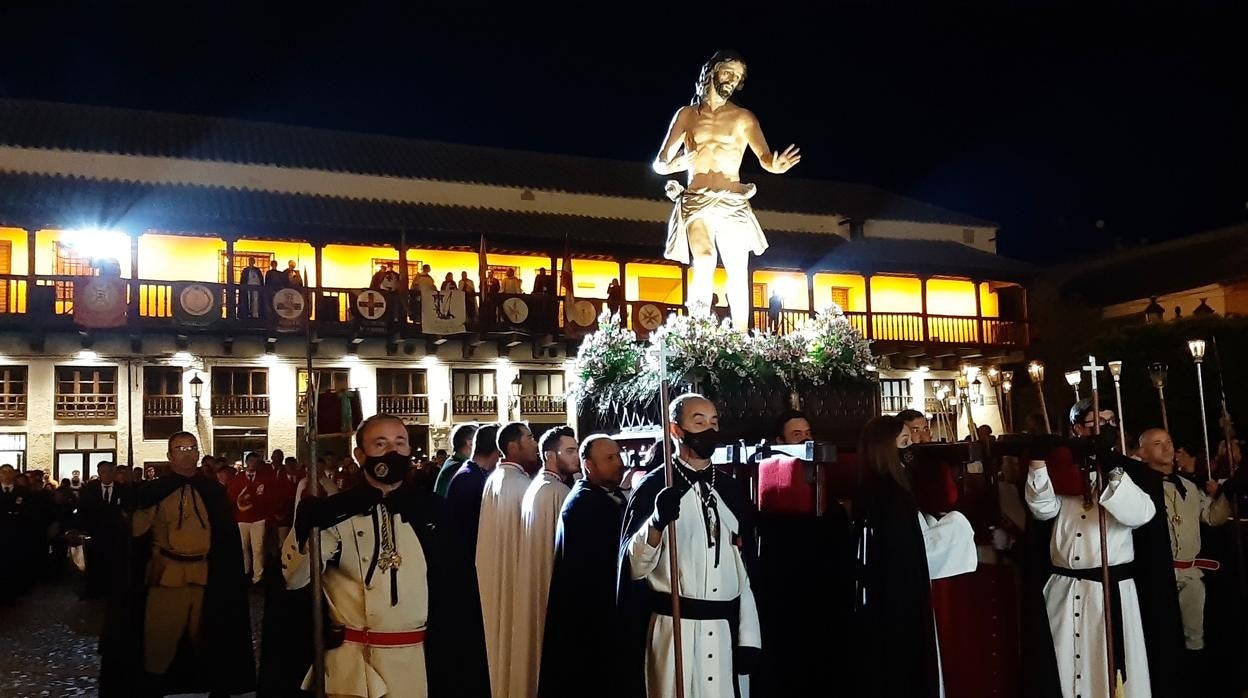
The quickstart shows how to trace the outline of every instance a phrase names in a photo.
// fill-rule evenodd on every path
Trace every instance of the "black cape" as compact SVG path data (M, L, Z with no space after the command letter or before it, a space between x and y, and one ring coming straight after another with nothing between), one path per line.
M624 512L624 503L616 500L601 488L580 479L573 487L563 505L556 533L555 556L545 626L538 695L542 698L565 698L585 695L601 683L604 667L583 657L584 642L617 636L615 580L616 554Z
M918 510L913 496L893 479L867 473L853 505L855 538L863 546L858 555L858 589L855 594L855 619L853 626L855 643L854 696L938 698L940 694L939 668L925 544L918 520Z
M633 580L628 566L627 549L629 539L646 524L654 511L656 497L665 485L666 469L659 467L651 471L638 483L626 508L617 561L617 600L620 627L616 655L620 662L620 674L610 687L612 695L632 698L646 696L645 675L646 650L649 642L649 626L652 610L649 584L644 580ZM737 518L741 529L738 533L742 541L740 549L748 574L754 564L754 519L742 495L742 487L721 469L716 476L715 490L720 499ZM677 487L687 487L681 478L674 478ZM665 555L660 564L668 564Z
M1189 676L1183 676L1187 669L1178 659L1183 657L1183 637L1161 476L1140 462L1110 453L1108 467L1121 467L1152 500L1157 512L1151 520L1133 531L1134 562L1132 571L1139 600L1139 609L1148 660L1152 694L1156 696L1186 696L1192 683ZM1029 512L1024 543L1023 566L1023 597L1021 603L1024 698L1060 698L1062 694L1058 679L1056 657L1043 594L1044 587L1052 573L1050 543L1055 520L1037 521Z
M128 490L131 507L140 509L155 505L184 485L190 485L203 499L211 528L208 582L204 596L201 627L203 656L191 658L188 652L180 652L159 687L169 693L210 691L237 694L254 691L256 680L246 580L244 576L240 537L224 488L214 480L200 477L187 478L171 473L154 480L132 484ZM125 580L110 597L100 644L101 658L100 696L134 696L153 689L144 679L143 623L147 589L143 572L151 552L150 534L130 540L128 565L124 566Z

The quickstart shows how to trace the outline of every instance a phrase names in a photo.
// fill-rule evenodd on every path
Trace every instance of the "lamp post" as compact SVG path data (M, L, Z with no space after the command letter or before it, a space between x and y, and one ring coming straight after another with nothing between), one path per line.
M1003 379L1001 383L1001 390L1006 407L1005 411L1006 423L1003 427L1008 433L1013 433L1013 425L1012 404L1010 396L1013 384L1012 379ZM1002 372L1005 373L1013 373L1011 372Z
M995 392L999 417L1001 422L1001 427L1003 432L1008 431L1006 424L1005 412L1002 387L1003 378L1003 374L997 367L993 366L988 369L985 373L989 384Z
M1127 454L1125 423L1121 393L1120 381L1122 369L1122 361L1110 361L1107 365L1114 382L1118 413L1118 417L1120 446L1120 453Z
M1149 365L1148 369L1151 381L1158 394L1161 416L1164 429L1169 433L1168 417L1164 392L1168 375L1168 367L1165 363L1155 362Z
M189 382L192 396L195 402L194 408L196 423L198 424L200 420L200 401L202 394L204 381L200 377L197 372Z
M521 399L523 392L523 383L518 372L510 383L511 389L511 399L514 412L517 419L520 417Z
M1205 449L1208 477L1212 480L1212 465L1213 455L1210 450L1208 434L1206 410L1203 387L1203 374L1202 369L1205 352L1205 341L1201 339L1188 340L1188 348L1196 367L1198 390L1198 399L1200 407L1201 421L1201 432Z
M1034 360L1028 366L1028 373L1031 380L1036 387L1040 402L1044 424L1045 433L1050 435L1051 429L1049 415L1047 409L1047 402L1045 396L1044 387L1045 367L1042 361Z
M1080 399L1079 388L1082 378L1081 373L1078 369L1074 371L1069 371L1064 374L1066 382L1073 389L1076 404Z
M956 378L956 384L960 401L965 407L968 430L968 435L973 439L976 432L976 425L972 414L971 391L971 382L968 377L970 371L964 370L965 371Z

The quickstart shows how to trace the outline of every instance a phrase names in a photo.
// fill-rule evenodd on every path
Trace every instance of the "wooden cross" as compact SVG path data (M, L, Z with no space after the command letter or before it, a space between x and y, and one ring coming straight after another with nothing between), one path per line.
M1081 369L1090 373L1091 377L1091 388L1094 394L1098 389L1098 385L1097 374L1105 368L1097 364L1095 357L1090 355L1089 358L1089 364Z

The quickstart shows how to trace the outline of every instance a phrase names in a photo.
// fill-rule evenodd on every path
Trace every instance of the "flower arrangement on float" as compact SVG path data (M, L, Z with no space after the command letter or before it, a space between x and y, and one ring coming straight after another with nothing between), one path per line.
M632 331L624 327L617 315L606 312L600 317L597 331L586 336L577 354L573 394L582 405L592 405L597 412L606 412L623 405L649 402L656 396L662 375L658 347L666 347L666 377L671 385L719 393L740 393L781 384L792 393L827 384L866 382L872 379L870 344L850 322L839 307L833 304L821 310L804 326L783 336L764 332L745 333L734 330L727 319L719 323L703 308L693 308L690 315L673 314L643 342Z

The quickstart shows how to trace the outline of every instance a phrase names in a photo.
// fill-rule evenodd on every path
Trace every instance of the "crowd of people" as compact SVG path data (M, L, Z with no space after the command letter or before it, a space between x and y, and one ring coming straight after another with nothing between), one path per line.
M417 462L403 422L383 413L363 420L349 455L323 454L316 463L317 493L312 497L304 466L280 452L247 454L240 467L200 452L195 435L180 432L169 439L167 472L142 472L104 462L88 482L76 476L54 485L41 473L0 466L1 573L8 602L64 570L74 547L84 550L83 596L109 599L101 641L101 695L161 695L175 693L290 695L313 688L310 581L321 574L325 692L345 696L670 696L679 677L688 696L784 695L927 696L1019 695L1109 697L1107 664L1112 655L1123 697L1210 695L1239 682L1233 631L1243 614L1235 579L1243 564L1220 527L1234 520L1238 443L1221 444L1213 463L1202 468L1199 449L1175 446L1164 429L1145 429L1120 453L1113 414L1082 402L1070 410L1070 440L977 436L999 470L994 519L987 527L958 497L946 462L932 470L928 419L914 410L868 420L853 456L860 475L850 498L831 501L819 520L779 511L711 460L720 444L716 405L690 393L668 405L674 464L669 486L660 448L634 453L604 434L579 437L566 425L535 435L525 423L455 425L448 452ZM775 423L771 444L805 443L816 437L803 414L790 411ZM259 667L255 662L248 586L265 588ZM773 486L783 459L758 464L759 489ZM998 599L998 580L1018 589L1017 609ZM1110 574L1114 594L1102 595L1102 573ZM1108 569L1100 568L1102 517ZM322 567L312 565L315 535Z

